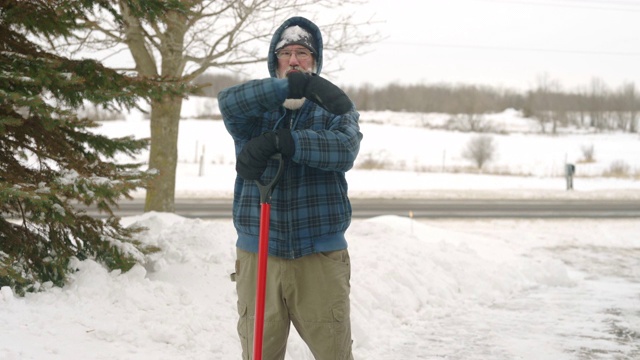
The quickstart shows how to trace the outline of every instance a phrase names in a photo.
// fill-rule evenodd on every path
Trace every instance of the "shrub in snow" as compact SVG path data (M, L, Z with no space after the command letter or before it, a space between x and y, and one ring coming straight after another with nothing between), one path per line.
M610 164L608 171L604 172L606 176L617 177L625 177L629 175L630 173L630 168L628 164L624 161L620 160L616 160Z
M591 163L595 162L595 156L594 158L595 150L594 146L595 145L592 144L588 145L584 145L581 147L582 155L583 155L582 162L587 163Z
M495 158L496 148L493 137L486 135L480 135L471 138L466 145L462 155L466 159L472 161L477 168L480 169L488 162Z

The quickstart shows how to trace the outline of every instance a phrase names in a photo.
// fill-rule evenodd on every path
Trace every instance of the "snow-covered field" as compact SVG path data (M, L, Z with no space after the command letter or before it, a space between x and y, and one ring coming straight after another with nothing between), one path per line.
M383 112L361 112L361 130L364 136L356 168L347 173L351 197L573 197L607 197L640 198L640 135L624 133L584 133L574 134L564 131L555 136L538 134L539 125L534 120L522 118L514 109L502 113L485 116L485 122L507 134L487 134L493 137L496 148L496 159L487 164L485 173L499 173L505 176L460 172L464 168L474 168L462 155L468 141L479 134L439 130L451 117L445 114L426 114ZM193 119L201 116L218 114L216 99L192 98L184 105L179 137L179 159L176 189L176 197L231 197L233 180L235 176L233 142L221 121ZM149 122L139 114L132 114L127 120L106 122L98 131L115 136L135 135L139 137L150 137ZM575 163L574 192L565 192L564 163ZM601 177L615 163L625 163L628 168L628 178ZM595 162L583 163L583 147L593 147ZM361 169L367 159L380 163L382 167L372 170ZM145 153L140 156L140 161L145 161L149 155Z
M503 360L640 359L640 222L636 220L433 220L415 221L407 217L385 216L354 221L348 232L352 262L352 316L355 359L498 359ZM203 221L158 212L123 219L125 224L141 224L149 229L140 240L163 249L127 273L109 272L93 261L75 262L77 270L67 286L18 298L7 288L0 289L0 359L239 359L240 347L236 337L235 288L228 275L233 270L235 233L230 220ZM447 168L463 164L460 154L470 134L430 130L412 121L444 121L437 115L364 113L362 125L363 138L361 160L369 154L385 160L393 168L374 170L355 169L349 172L350 192L353 197L387 196L440 197L610 197L639 198L639 180L592 177L615 160L624 160L634 172L640 168L640 142L638 135L608 134L541 136L527 131L516 134L496 136L500 156L493 166L531 175L526 177L446 173ZM186 119L181 123L177 197L230 197L233 180L233 145L220 121ZM579 162L581 144L595 145L596 163L577 166L574 192L564 191L563 162ZM148 121L132 118L126 121L108 122L99 130L114 136L127 135L148 136ZM313 359L293 329L286 359ZM441 167L440 172L417 172L412 170ZM527 121L514 118L513 122L521 129Z

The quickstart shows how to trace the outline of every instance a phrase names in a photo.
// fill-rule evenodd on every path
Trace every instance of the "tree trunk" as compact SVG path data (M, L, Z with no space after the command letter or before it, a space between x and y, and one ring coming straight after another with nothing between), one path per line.
M150 183L147 189L145 207L145 211L175 212L175 193L176 171L178 156L178 133L181 108L183 99L179 97L172 97L167 95L160 101L153 101L151 108L150 128L152 141L150 147L149 168L157 170L158 174Z
M638 132L638 116L636 111L634 110L633 109L630 113L630 117L629 132L632 133Z
M175 95L165 95L161 101L153 101L151 105L151 117L150 121L151 133L151 140L149 160L149 168L158 170L158 174L150 183L146 193L145 212L153 211L164 212L175 212L175 194L176 172L178 157L178 137L180 116L183 98ZM171 10L165 16L166 30L161 37L162 41L160 48L161 57L160 74L164 79L172 79L183 83L187 81L182 77L185 62L183 58L184 42L184 37L188 28L185 14Z

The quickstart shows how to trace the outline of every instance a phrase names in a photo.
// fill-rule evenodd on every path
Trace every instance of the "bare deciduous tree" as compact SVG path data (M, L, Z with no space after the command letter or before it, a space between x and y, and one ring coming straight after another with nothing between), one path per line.
M624 131L633 132L637 132L638 120L638 95L634 83L626 83L620 86L619 90L615 95L613 99L613 110L616 115L617 121L616 127Z
M563 109L560 105L558 95L561 91L559 82L550 78L547 74L538 76L536 88L527 95L532 116L538 120L540 127L541 133L546 133L548 124L551 124L551 133L556 134L558 126L558 122L565 117Z
M495 158L496 148L493 137L488 135L479 135L471 138L467 143L462 155L466 159L472 161L480 171L486 163Z
M465 95L462 100L463 111L465 116L465 127L472 132L483 132L489 129L486 129L487 125L484 116L482 115L485 104L485 100L482 95L484 94L475 86L467 86L462 89Z
M581 151L583 155L583 157L582 161L586 163L591 163L595 162L595 146L592 144L588 144L590 145L585 145L581 146Z
M605 127L605 120L604 116L605 110L605 99L608 91L604 81L598 78L593 78L591 81L589 93L589 102L588 104L590 120L590 125L599 131Z
M118 69L127 72L134 72L146 77L161 78L166 81L188 84L211 68L241 70L241 66L266 61L267 45L276 27L287 18L294 15L304 14L308 16L323 12L322 18L327 19L327 11L359 3L359 0L240 0L228 1L200 0L165 2L165 12L157 16L147 16L147 2L134 0L118 0L119 14L87 13L83 20L88 30L65 44L70 51L93 49L113 53L125 51L129 53L133 62L131 67ZM145 211L174 211L175 184L179 122L183 97L167 94L163 99L152 102L150 118L151 138L149 169L157 169L158 175L151 183L147 191ZM359 53L367 45L377 41L378 34L369 25L370 19L359 22L354 14L342 12L331 12L330 20L323 23L318 21L325 38L325 60L329 60L342 53ZM114 16L123 18L122 27L118 22L108 20Z

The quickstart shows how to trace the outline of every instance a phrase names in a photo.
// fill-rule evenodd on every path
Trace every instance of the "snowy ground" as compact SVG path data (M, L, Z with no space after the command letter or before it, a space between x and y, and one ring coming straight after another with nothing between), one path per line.
M416 222L404 217L388 216L355 221L348 232L352 262L352 316L355 358L360 359L533 359L638 359L640 355L640 222L628 220L498 220L494 221L446 220ZM0 359L240 359L240 350L235 331L235 289L228 277L234 258L234 230L229 220L205 221L181 218L173 215L153 213L126 219L126 223L139 223L150 228L143 241L160 246L163 252L149 258L147 263L125 274L110 272L90 260L73 264L79 269L66 287L17 298L5 287L0 298ZM293 330L287 359L313 359Z
M355 359L559 360L640 359L640 222L636 220L437 220L414 221L405 217L386 216L354 221L348 233L352 263L352 316ZM67 286L17 298L7 287L0 290L0 359L79 359L239 359L241 350L235 333L237 313L234 284L227 277L233 267L235 233L230 220L202 221L157 212L123 219L126 225L141 224L149 229L140 240L163 249L127 273L111 272L92 261L75 262L76 271ZM461 163L458 154L467 134L451 134L415 127L414 120L395 114L371 114L406 123L378 129L383 123L364 125L363 154L380 154L403 169L355 170L348 173L352 197L383 196L498 198L502 197L639 198L640 182L631 178L611 179L592 175L616 159L624 159L632 169L640 168L640 143L636 135L567 135L549 138L527 133L498 139L503 154L495 165L532 174L525 177L413 171L419 168ZM218 121L185 120L181 127L181 161L178 167L177 193L179 197L230 197L233 176L232 143ZM579 167L575 192L566 192L560 172L565 158L575 162L577 145L594 140L598 162ZM101 130L112 135L145 135L149 124L142 120L107 123ZM313 359L293 330L287 360ZM400 135L417 136L413 142L403 141ZM407 159L399 160L403 149ZM199 157L207 159L199 166Z

